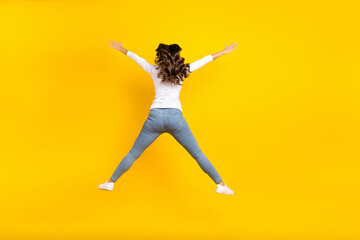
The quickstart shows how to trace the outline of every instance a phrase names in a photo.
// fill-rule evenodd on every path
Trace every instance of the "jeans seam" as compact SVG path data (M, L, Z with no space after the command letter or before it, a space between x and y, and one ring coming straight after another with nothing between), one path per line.
M163 133L165 131L164 124L164 111L161 111L161 123L162 129L161 129Z

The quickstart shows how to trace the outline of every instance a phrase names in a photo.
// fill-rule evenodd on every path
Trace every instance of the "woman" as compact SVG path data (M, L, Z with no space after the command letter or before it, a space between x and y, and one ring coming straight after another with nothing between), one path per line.
M234 50L237 44L232 43L229 47L226 45L224 50L204 57L190 64L184 62L184 58L180 56L181 49L179 45L175 44L168 45L160 43L156 51L157 52L155 61L156 65L150 64L143 58L132 52L125 49L120 42L116 42L111 39L110 46L128 56L141 66L146 72L150 74L153 80L155 88L155 98L152 103L148 117L143 125L140 133L131 149L118 165L111 177L108 181L98 186L100 189L112 191L115 183L121 175L125 173L140 156L150 144L154 142L160 134L167 132L172 135L190 154L197 162L203 171L208 174L217 186L215 192L233 195L234 193L224 182L212 164L202 152L187 123L182 114L182 108L179 99L180 92L184 79L188 77L190 73L217 58Z

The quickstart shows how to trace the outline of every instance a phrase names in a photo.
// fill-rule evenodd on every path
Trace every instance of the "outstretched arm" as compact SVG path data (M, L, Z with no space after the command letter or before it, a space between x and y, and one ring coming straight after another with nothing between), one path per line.
M233 44L234 42L229 46L228 48L226 43L225 49L219 52L212 54L206 56L190 64L190 72L192 72L200 68L206 64L225 54L226 54L234 50L237 44Z
M234 50L237 44L233 42L229 47L228 45L228 48L226 43L225 49L219 52L212 54L211 54L213 58L213 60L214 60L219 57L225 54L229 53Z
M128 50L123 47L120 41L118 43L112 40L109 42L111 47L115 48L117 50L122 52L126 55L128 56L140 65L144 70L150 74L152 74L152 71L154 67L155 66L149 63L143 58L140 57L136 54Z

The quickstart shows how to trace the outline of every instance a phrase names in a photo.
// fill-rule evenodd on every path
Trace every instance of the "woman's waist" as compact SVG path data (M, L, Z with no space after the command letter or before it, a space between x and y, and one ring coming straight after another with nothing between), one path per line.
M154 101L180 101L178 94L177 96L165 95L155 95Z

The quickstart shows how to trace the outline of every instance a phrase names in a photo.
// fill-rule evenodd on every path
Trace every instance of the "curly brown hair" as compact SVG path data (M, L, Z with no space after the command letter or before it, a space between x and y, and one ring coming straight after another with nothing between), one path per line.
M163 82L169 82L178 85L182 85L183 80L188 77L190 73L190 63L184 63L185 59L179 55L182 49L178 44L173 44L169 45L160 43L156 50L157 52L155 62L157 65L156 67L159 71L157 75Z

